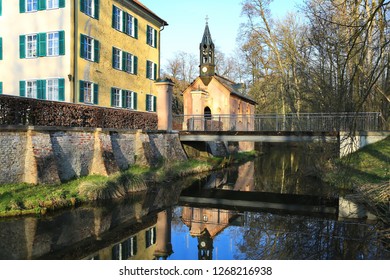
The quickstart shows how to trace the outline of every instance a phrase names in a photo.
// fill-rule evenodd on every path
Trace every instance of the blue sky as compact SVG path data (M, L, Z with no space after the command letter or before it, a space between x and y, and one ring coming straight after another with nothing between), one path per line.
M240 24L245 22L245 18L241 17L242 0L139 0L145 5L163 19L168 22L169 26L165 27L162 33L162 39L161 60L163 68L168 59L173 57L176 52L182 51L198 55L199 44L202 38L205 25L205 17L209 16L209 25L211 34L216 47L221 51L227 55L233 52L236 47L236 40ZM271 6L271 11L274 17L282 17L288 11L294 11L295 7L297 3L302 3L302 0L274 0Z

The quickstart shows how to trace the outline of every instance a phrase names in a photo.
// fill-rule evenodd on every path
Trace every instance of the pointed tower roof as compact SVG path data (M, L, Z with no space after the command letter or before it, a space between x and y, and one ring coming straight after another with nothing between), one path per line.
M214 44L212 40L211 35L208 24L208 22L206 22L206 24L202 40L201 45L212 46L214 49Z

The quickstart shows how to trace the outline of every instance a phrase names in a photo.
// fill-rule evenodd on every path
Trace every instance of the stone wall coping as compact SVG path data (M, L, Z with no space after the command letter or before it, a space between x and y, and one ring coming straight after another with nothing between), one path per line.
M99 128L77 127L69 127L47 126L35 126L13 125L0 125L0 132L5 131L68 131L91 132L114 132L128 134L135 134L139 133L152 134L178 134L178 131L154 130L146 130L136 129L132 130L126 129L104 128Z
M390 136L390 131L358 131L353 134L352 135L353 136ZM340 131L340 136L343 137L347 136L351 136L351 132Z

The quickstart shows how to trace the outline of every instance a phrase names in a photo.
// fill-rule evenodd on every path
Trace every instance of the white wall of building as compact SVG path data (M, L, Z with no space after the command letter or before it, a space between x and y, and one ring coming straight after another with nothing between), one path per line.
M24 80L59 78L65 79L65 101L70 101L71 84L67 75L72 73L71 69L72 37L71 23L72 17L72 9L70 0L66 1L65 8L23 13L19 13L19 1L15 0L3 0L2 11L0 18L0 36L3 42L3 58L0 62L0 80L3 84L3 94L15 95L19 96L19 81ZM52 57L48 57L28 58L20 59L19 50L19 36L36 33L58 31L65 30L65 55Z

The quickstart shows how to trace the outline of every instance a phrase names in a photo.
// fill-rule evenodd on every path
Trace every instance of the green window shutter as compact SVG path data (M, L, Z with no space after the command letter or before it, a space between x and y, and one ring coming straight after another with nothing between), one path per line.
M128 31L129 29L127 25L127 17L129 16L128 13L127 14L124 10L122 13L122 22L123 32L127 34L129 33Z
M148 61L146 63L146 78L150 78L151 77L150 68L150 63L152 62Z
M65 31L59 31L59 55L65 55Z
M38 0L38 11L46 10L46 0Z
M26 39L25 35L21 35L19 36L20 40L19 45L20 58L25 58L26 56Z
M2 14L2 0L0 0L0 17Z
M127 56L130 55L126 52L122 51L122 68L121 70L125 71L129 70L127 68Z
M117 9L118 8L113 5L112 14L112 28L115 28L116 23L116 19L115 14Z
M38 36L38 56L41 57L47 56L46 55L46 33L39 33Z
M121 95L122 101L122 108L127 108L126 99L126 98L128 91L126 90L122 90L122 97Z
M26 95L26 82L24 81L20 81L19 83L20 95L21 97L25 97Z
M137 110L137 106L138 108L137 103L137 93L135 92L133 92L133 109L136 110Z
M153 71L154 71L153 75L153 79L156 80L157 78L157 64L153 64Z
M134 18L134 36L137 40L138 38L138 19L136 18Z
M66 0L59 0L59 8L64 8L65 6L65 4Z
M4 59L3 58L3 50L2 43L2 39L0 36L0 60Z
M37 83L37 97L38 99L42 99L45 100L46 98L46 80L38 80Z
M82 34L80 34L80 57L85 58L85 38L86 36Z
M100 59L100 44L98 40L94 39L94 62L95 62L99 63Z
M146 97L146 111L150 111L150 108L151 110L149 103L150 105L150 95L147 94Z
M82 103L84 102L84 81L80 80L79 83L79 102Z
M99 5L99 0L95 0L94 3L95 6L93 7L95 8L94 11L95 12L94 17L95 19L99 19L99 9L100 3Z
M62 78L58 80L59 97L59 101L65 101L65 79Z
M26 5L25 0L19 0L19 7L20 13L25 13Z
M83 13L85 13L85 0L80 0L80 11Z
M0 82L0 94L2 94L3 90L3 84L4 83Z
M157 108L156 105L157 107L157 97L155 96L151 97L153 98L153 112L156 112Z
M115 95L115 88L111 88L111 107L114 107Z
M148 25L147 24L146 37L146 43L149 44L150 40L150 31L151 27Z
M133 58L134 63L133 61L134 65L134 66L133 69L134 67L134 72L133 74L137 75L138 73L138 58L139 57L135 56Z
M115 49L117 48L113 47L112 50L112 65L113 69L115 65Z
M96 106L99 103L98 98L98 84L93 84L93 102Z
M153 47L157 48L157 30L154 29L153 31L154 33L154 43Z

